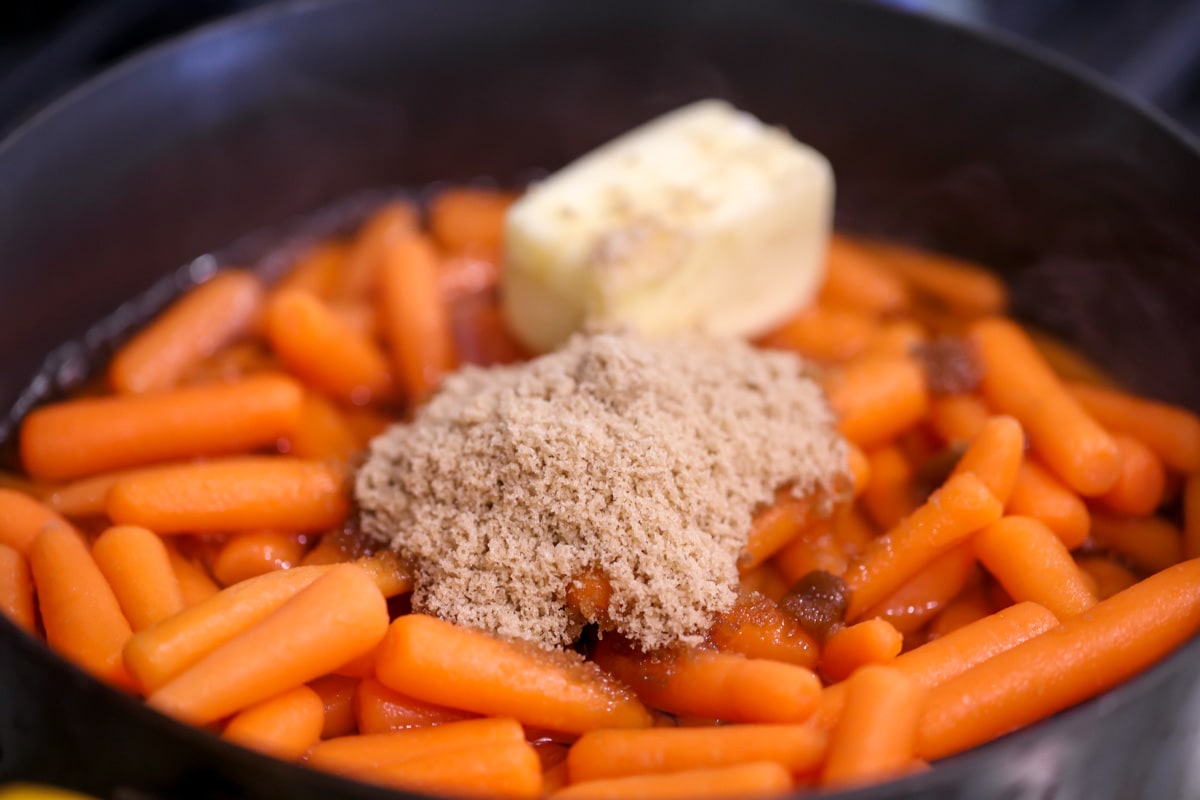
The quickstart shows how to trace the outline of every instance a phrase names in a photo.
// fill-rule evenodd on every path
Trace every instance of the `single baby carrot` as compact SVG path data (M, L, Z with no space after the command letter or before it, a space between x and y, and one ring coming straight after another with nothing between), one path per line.
M313 680L307 685L321 698L323 705L323 720L320 739L328 739L353 734L357 729L354 704L354 696L360 681L354 678L331 674Z
M843 681L860 669L868 665L887 664L899 654L903 646L903 635L884 619L869 619L862 622L843 628L832 635L825 644L822 651L819 670L824 678L831 682Z
M1064 482L1080 494L1093 496L1105 493L1116 483L1121 471L1120 453L1112 437L1077 401L1041 357L1025 332L1016 324L1006 319L990 318L971 325L969 337L976 347L984 368L981 391L988 404L998 412L1012 415L1020 422L1035 451Z
M912 513L920 504L914 481L916 472L899 446L889 445L873 450L868 457L870 478L861 496L861 504L875 524L884 530L892 529L905 517Z
M1006 512L1011 515L1031 517L1039 520L1053 531L1069 550L1080 546L1086 539L1091 528L1091 517L1087 506L1079 496L1034 459L1026 458L1020 467L1006 506Z
M374 678L368 677L360 681L353 701L358 732L362 734L373 734L405 729L427 727L465 720L476 717L473 713L424 702L390 689Z
M968 443L976 437L990 416L987 406L981 398L973 394L949 394L932 397L930 404L930 423L933 430L944 443L949 444L957 442Z
M969 472L975 474L1002 504L1008 501L1024 458L1025 438L1021 426L1013 417L997 416L987 420L957 463L951 475Z
M129 670L146 691L154 691L213 651L258 623L328 571L328 567L301 567L290 570L270 573L230 587L133 636L125 646L124 659Z
M11 546L0 544L0 613L19 627L32 634L36 633L36 620L32 578L28 562L24 555Z
M866 351L877 332L877 323L870 315L850 309L813 305L807 307L759 340L760 346L791 351L813 361L829 363L838 363L850 360Z
M223 586L229 586L271 571L287 569L300 564L306 549L305 537L294 533L272 530L260 530L232 536L221 546L212 564L213 577Z
M429 212L430 230L440 246L451 253L472 253L485 256L499 257L503 241L505 214L515 198L511 194L492 190L467 187L460 187L439 192L430 205Z
M235 712L325 674L346 661L372 649L387 630L388 615L386 603L370 576L353 565L336 565L265 618L211 652L148 696L148 705L171 716L202 725Z
M24 465L32 476L49 479L71 479L113 470L179 459L244 453L266 446L291 433L300 417L303 392L295 381L281 376L259 376L232 383L204 385L151 394L78 399L44 407L29 414L22 427L20 444Z
M154 533L144 528L133 526L115 526L105 531L93 544L92 554L100 570L110 585L133 631L140 631L183 610L184 596L164 542Z
M700 728L658 728L635 730L599 730L586 733L572 745L567 755L570 782L574 783L626 776L678 772L694 769L715 768L762 761L778 763L797 776L813 772L823 761L828 746L825 733L806 725L737 725Z
M758 594L740 594L734 606L728 611L717 614L708 638L716 648L722 651L737 653L748 657L774 660L793 664L810 669L815 667L818 656L818 645L792 616L784 612L775 601Z
M1200 474L1189 475L1186 480L1183 491L1184 541L1185 557L1189 559L1200 557Z
M822 775L823 785L851 785L882 780L903 773L916 755L917 731L925 698L926 690L911 678L894 669L878 666L865 666L848 679L845 706L830 738L829 754Z
M423 401L458 364L447 307L439 289L436 255L430 243L421 236L410 236L390 243L386 251L381 274L381 314L397 378L404 386L409 397Z
M374 212L355 236L331 294L336 298L354 300L366 299L377 293L380 283L380 273L387 249L392 241L413 235L419 228L419 211L412 203L402 200L388 203Z
M873 357L852 362L839 369L828 372L823 381L830 404L838 419L838 431L853 443L866 450L886 443L918 422L928 412L929 396L922 369L914 360L902 357Z
M625 684L632 687L647 705L670 713L734 722L765 723L794 723L803 721L811 714L820 693L820 682L811 670L791 664L763 659L750 659L731 653L679 649L652 655L622 651L605 639L595 653L596 663Z
M845 580L851 595L846 618L853 620L897 589L925 566L976 531L1000 518L1003 508L982 482L970 472L951 478L920 507L887 534L872 541L861 555L847 569Z
M281 760L297 761L319 740L325 719L325 705L320 696L310 688L302 685L246 708L232 717L225 727L221 738Z
M973 539L975 551L985 568L993 575L1016 602L1033 601L1045 607L1062 620L1084 613L1097 603L1097 599L1082 577L1080 570L1061 541L1043 524L1034 518L1010 516L984 528Z
M621 800L632 797L662 800L669 798L690 798L769 797L785 795L793 790L794 784L791 775L783 765L773 762L758 761L739 765L687 770L665 774L640 775L594 780L573 784L551 795L552 800Z
M879 603L863 613L865 619L879 618L886 621L904 636L916 633L923 625L940 612L963 590L975 572L976 556L969 542L964 542L952 548L936 558Z
M143 525L163 535L193 531L239 532L263 527L292 531L318 531L340 524L349 511L349 502L341 471L322 463L281 457L244 457L162 468L119 480L109 492L108 515L117 524Z
M78 534L74 527L47 505L17 490L0 488L0 544L6 545L23 554L28 554L34 542L43 531L51 528L63 530Z
M541 796L543 784L541 765L536 749L526 742L496 746L482 751L471 748L449 750L433 756L415 758L381 766L368 778L371 782L397 789L430 794L485 798L509 798L513 800L535 800Z
M1067 620L1058 627L994 657L932 690L920 726L918 753L929 761L956 753L1043 718L1107 690L1150 666L1200 630L1200 560L1177 564L1096 605L1089 613Z
M1105 600L1137 583L1138 579L1136 575L1128 569L1110 558L1099 556L1078 559L1078 564L1080 569L1093 580L1096 588L1096 595L1101 600Z
M331 297L344 269L349 249L343 242L328 241L317 245L307 252L300 255L273 287L273 291L289 291L296 290L305 291L324 299Z
M1097 503L1114 512L1135 515L1146 515L1152 513L1164 500L1166 485L1166 473L1162 461L1151 449L1134 437L1116 432L1113 436L1121 455L1122 470L1116 484L1106 493L1096 498Z
M386 357L370 339L347 326L320 300L305 291L280 292L272 298L266 313L266 334L273 350L290 370L307 384L344 402L360 405L388 398L392 392L392 379Z
M821 302L844 307L884 317L906 309L909 303L908 290L903 281L885 267L864 248L842 236L835 234L830 237L828 245L825 280L820 292Z
M29 560L47 642L52 648L84 670L109 683L125 688L132 687L121 658L121 651L133 632L123 615L117 599L81 537L74 532L51 526L38 535L29 551Z
M355 735L331 739L313 746L306 760L306 766L346 776L369 779L379 768L392 763L442 754L449 751L474 749L478 751L525 742L525 731L514 719L490 717L451 723L434 727L408 729L386 733Z
M227 270L217 274L210 280L194 288L163 312L116 352L108 371L110 384L119 393L144 393L172 388L192 366L246 332L262 304L263 290L260 280L252 274L241 270Z
M1007 293L1003 283L995 274L977 265L941 254L918 250L900 245L874 242L862 245L869 253L907 282L913 289L934 299L958 316L971 318L1003 312L1007 304Z
M287 439L286 452L298 458L342 462L347 462L362 448L358 437L344 415L326 397L313 393L306 393L299 422L295 430Z
M785 546L813 521L813 504L809 499L793 495L789 488L777 491L774 504L756 513L753 519L750 531L738 559L738 569L744 572L757 567Z
M1097 543L1119 555L1134 566L1149 572L1157 572L1183 560L1183 539L1180 530L1172 523L1160 517L1129 517L1114 515L1097 511L1093 513L1091 535Z
M144 468L108 472L74 481L57 487L45 496L44 502L49 507L63 516L77 519L103 516L106 512L108 491L120 479L154 467Z
M1200 472L1200 417L1187 409L1135 396L1124 392L1076 383L1069 386L1071 394L1093 417L1110 430L1134 436L1150 448L1172 469L1189 474Z
M185 608L190 608L218 593L220 589L212 579L202 565L183 556L169 541L167 547L168 556L172 567L180 586Z

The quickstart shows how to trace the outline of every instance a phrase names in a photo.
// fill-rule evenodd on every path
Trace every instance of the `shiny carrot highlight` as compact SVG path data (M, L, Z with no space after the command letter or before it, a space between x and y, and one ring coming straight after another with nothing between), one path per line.
M287 569L300 564L306 549L303 535L275 530L259 530L232 536L220 547L212 564L213 577L224 587L273 571Z

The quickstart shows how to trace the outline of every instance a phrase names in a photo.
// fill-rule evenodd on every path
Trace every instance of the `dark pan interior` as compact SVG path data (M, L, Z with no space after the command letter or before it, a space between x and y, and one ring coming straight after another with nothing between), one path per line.
M1142 392L1200 408L1200 191L1200 154L1169 127L1068 70L974 34L846 0L766 0L754 3L626 0L565 6L552 0L460 0L454 3L345 0L297 3L258 12L149 53L67 97L0 147L0 404L10 419L84 373L88 356L158 307L218 250L252 231L268 230L369 188L491 177L509 185L551 168L657 114L699 97L722 96L797 135L830 156L838 177L838 225L848 230L905 239L988 263L1011 280L1018 315L1067 337ZM63 781L96 793L126 797L373 797L383 793L270 762L169 722L96 685L0 621L0 775L17 776ZM893 786L845 796L1157 798L1187 796L1188 762L1200 738L1193 723L1200 647L1196 642L1118 692Z

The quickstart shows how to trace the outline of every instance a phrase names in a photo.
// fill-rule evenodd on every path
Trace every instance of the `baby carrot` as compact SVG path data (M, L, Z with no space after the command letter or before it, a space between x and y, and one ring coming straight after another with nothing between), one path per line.
M210 280L192 289L118 350L110 365L108 374L111 385L119 393L144 393L171 388L195 364L246 332L261 306L263 293L261 282L253 274L239 270L228 270L219 273Z
M1157 572L1183 560L1183 539L1180 531L1174 524L1160 517L1125 517L1096 511L1092 516L1092 538L1100 545L1116 553L1134 566L1149 572Z
M1189 475L1186 480L1183 491L1184 541L1185 557L1189 559L1200 557L1200 474Z
M389 599L413 590L412 574L394 551L383 549L369 556L363 556L355 561L356 565L371 575L383 595Z
M914 483L915 471L908 459L897 445L888 445L874 450L868 455L870 478L861 496L861 504L875 524L885 531L894 527L905 517L912 513L920 504Z
M320 696L310 688L302 685L246 708L232 717L224 729L222 738L281 760L297 761L319 740L325 719L325 706Z
M773 562L787 582L793 583L813 571L822 571L839 576L843 574L852 555L846 552L835 532L835 520L819 520L803 530L777 553ZM848 508L839 512L836 518L853 508Z
M812 669L816 664L818 656L817 644L792 616L781 610L776 602L758 594L740 594L734 606L728 611L719 613L709 633L709 639L716 648L722 651L737 653L752 658L759 658L785 662Z
M867 252L893 271L919 292L931 297L960 317L976 317L1003 312L1007 304L1007 293L1003 283L995 274L977 265L944 255L915 249L901 245L874 242L863 245Z
M421 701L390 689L374 678L368 677L360 681L353 701L357 730L363 734L373 734L411 728L427 727L474 718L475 714Z
M381 273L381 308L386 340L390 346L396 377L404 386L409 397L423 401L458 364L448 312L438 284L436 255L428 240L419 236L411 236L391 242L386 250Z
M148 705L171 716L202 725L235 712L325 674L346 661L373 648L386 631L388 619L386 603L370 576L352 565L336 565L257 624L230 639L147 696Z
M869 619L841 629L830 637L822 650L819 670L825 679L831 682L843 681L862 667L874 664L885 664L893 660L900 652L903 646L903 635L883 619Z
M91 555L83 539L74 532L51 526L38 535L30 549L29 560L47 642L55 650L89 673L111 684L127 688L132 684L121 659L121 650L132 634L129 623L123 615L116 597Z
M902 318L884 322L876 330L863 355L868 356L910 356L916 352L918 347L928 342L928 333L920 323L911 319Z
M105 531L93 544L92 555L111 587L125 615L134 631L140 631L183 610L184 597L165 545L157 535L144 528L133 526L115 526Z
M811 713L820 694L820 682L812 671L796 665L762 659L749 659L730 653L680 649L653 655L620 651L605 639L595 653L596 663L636 691L647 705L670 713L734 722L765 723L794 723L804 721Z
M1162 462L1157 455L1139 440L1126 434L1118 433L1113 435L1121 455L1122 470L1116 484L1106 493L1096 498L1097 503L1114 512L1135 515L1146 515L1152 513L1164 500L1166 485L1166 473Z
M346 776L369 779L379 768L391 763L437 755L450 751L473 749L477 751L525 742L525 732L519 723L512 719L491 717L450 723L434 727L408 729L386 733L355 735L331 739L313 746L306 760L307 766Z
M748 571L758 566L785 546L813 521L813 505L807 498L795 497L788 488L777 492L774 504L756 513L751 524L751 528L738 560L739 571Z
M419 212L412 203L402 200L388 203L374 212L355 236L331 294L338 299L362 300L378 293L381 270L386 251L392 241L413 235L419 228Z
M361 449L359 440L353 429L344 416L329 400L319 394L306 393L303 403L299 422L295 430L287 439L286 452L298 458L346 462Z
M1095 584L1097 596L1100 600L1104 600L1124 590L1137 583L1138 578L1127 568L1107 557L1098 556L1078 559L1079 568L1086 574L1090 576Z
M887 534L869 543L864 552L846 569L845 582L852 593L846 617L852 621L897 589L930 562L979 529L999 519L1002 513L1001 505L978 478L969 472L951 478L920 507Z
M44 407L31 413L22 425L20 446L25 467L33 476L51 479L71 479L117 469L179 459L250 452L291 433L300 418L302 391L295 381L279 376L259 376L232 383L204 385L144 395L78 399Z
M23 554L27 554L38 536L45 530L53 528L68 531L78 535L74 527L45 504L21 492L10 489L0 488L0 544L6 545Z
M1023 330L1007 319L991 318L972 324L969 335L985 367L981 390L987 403L998 412L1012 415L1021 423L1035 451L1066 484L1087 497L1103 494L1116 483L1121 471L1120 453L1110 434L1086 412L1044 361Z
M1168 568L1096 605L1089 613L1067 620L1058 627L994 657L932 690L920 726L918 753L929 761L956 753L1043 718L1099 694L1150 666L1200 630L1200 561L1189 561Z
M983 427L990 415L986 404L978 396L971 394L950 394L936 396L931 399L930 408L930 423L934 431L944 443L969 442L975 438Z
M102 516L106 513L107 495L112 486L120 479L151 468L146 468L114 471L80 479L57 487L44 497L45 504L61 515L76 519Z
M281 457L246 457L167 467L119 480L109 492L108 514L115 523L142 525L162 534L196 531L217 532L239 532L263 527L294 531L317 531L340 524L350 509L341 471L321 463Z
M381 766L366 778L371 782L403 790L431 794L486 798L510 798L514 800L534 800L541 796L543 786L541 764L535 749L525 742L494 746L484 750L465 748L445 751L436 755L409 759Z
M320 298L326 299L332 296L348 256L348 246L339 242L324 242L299 256L286 272L272 288L276 292L297 290L308 292Z
M1033 518L1010 516L984 528L973 539L975 550L984 567L993 575L1016 602L1031 601L1039 603L1062 620L1085 612L1097 603L1097 599L1083 579L1080 571L1064 545L1044 524Z
M779 763L796 776L813 772L824 759L828 739L823 732L806 725L737 725L700 728L658 728L635 730L599 730L586 733L568 750L567 761L571 783L636 775L680 772L693 769L725 767L760 761Z
M825 307L820 305L810 305L759 340L760 346L791 351L813 361L831 363L845 362L863 353L871 343L877 331L877 324L871 316L851 309Z
M1024 458L1025 438L1020 424L1012 417L998 416L988 419L961 457L951 475L970 472L976 475L1002 504L1008 501Z
M1124 392L1076 383L1069 386L1071 394L1093 417L1110 430L1134 436L1150 448L1172 469L1189 474L1200 472L1200 417L1189 410L1135 396Z
M220 589L208 574L204 567L180 554L170 542L166 543L168 556L174 573L179 583L185 608L190 608L218 593Z
M599 727L645 727L651 723L648 712L629 691L610 679L595 665L577 662L527 645L506 641L429 616L414 614L399 617L390 627L377 661L377 678L388 687L421 700L483 714L511 716L526 724L567 732L580 732Z
M214 650L255 625L325 573L327 567L301 567L290 570L270 573L230 587L133 636L125 646L124 659L129 670L146 691L154 691Z
M830 371L824 378L824 385L831 406L838 418L838 430L853 443L865 449L884 444L917 423L928 412L929 396L922 369L914 360L902 357L873 357L852 362L839 369Z
M822 775L823 785L850 785L882 780L903 773L916 754L917 730L925 697L926 690L909 677L894 669L878 666L868 666L861 669L848 679L845 705L840 718L831 735L829 753Z
M505 216L514 199L511 194L492 190L464 187L440 191L429 206L429 220L431 232L441 247L452 253L473 253L493 257L499 257L503 240Z
M1091 527L1091 516L1085 503L1078 495L1033 459L1027 457L1020 467L1006 506L1006 512L1012 515L1031 517L1039 520L1054 532L1069 550L1080 546L1086 539Z
M882 316L902 311L909 305L908 290L904 283L862 247L842 236L833 234L828 241L825 281L820 292L821 302Z
M323 720L320 738L327 739L353 734L357 728L354 705L354 696L359 683L358 679L332 674L312 680L308 685L320 698L323 704Z
M975 554L969 542L964 542L952 548L936 558L879 603L864 612L863 617L867 619L878 618L886 621L902 634L907 635L915 633L935 615L941 611L961 592L973 575L976 561Z
M685 798L774 797L788 794L794 787L792 777L784 766L776 762L757 761L738 765L688 770L666 774L640 775L594 780L573 784L551 795L552 800L621 800L632 797L660 800L671 798Z
M28 562L24 555L12 547L0 543L0 613L16 625L32 634L37 632L32 579Z
M291 568L300 564L306 549L304 537L298 534L272 530L259 530L230 537L220 548L212 565L213 577L223 586L229 586L271 571Z
M320 300L305 292L294 291L275 294L268 306L266 314L266 334L273 350L290 370L307 384L344 402L360 405L387 398L392 393L392 379L386 358L372 340L348 327Z

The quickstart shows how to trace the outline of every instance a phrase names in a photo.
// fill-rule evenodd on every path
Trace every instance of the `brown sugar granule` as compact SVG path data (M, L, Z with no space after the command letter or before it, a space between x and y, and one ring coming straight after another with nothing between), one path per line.
M397 425L375 439L355 485L365 533L394 547L414 568L413 608L462 624L550 647L568 645L580 632L584 617L569 607L568 592L574 576L600 574L609 581L605 624L648 650L677 642L699 644L717 612L730 608L736 599L737 559L756 507L771 501L779 485L832 504L838 487L847 485L845 444L833 429L833 417L802 361L792 354L759 351L742 342L695 339L646 341L625 333L577 334L561 350L521 365L484 369L469 367L450 377L410 424Z

